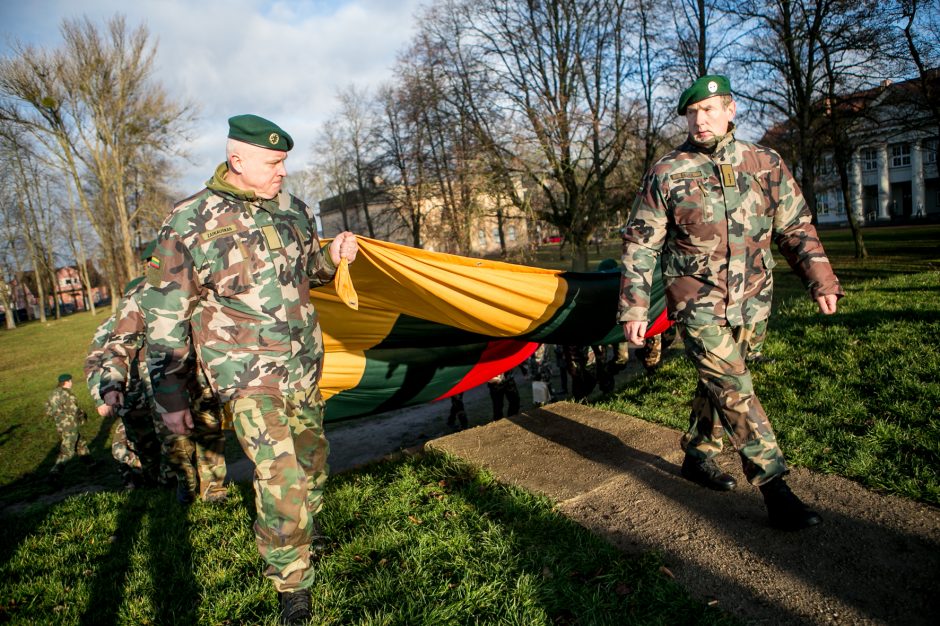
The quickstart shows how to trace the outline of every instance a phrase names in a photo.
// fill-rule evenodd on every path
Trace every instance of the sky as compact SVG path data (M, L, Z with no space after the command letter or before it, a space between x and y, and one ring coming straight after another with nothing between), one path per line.
M296 142L288 160L288 169L304 167L311 158L313 142L320 127L337 109L336 93L345 87L373 88L391 79L391 67L414 33L415 13L426 0L128 0L0 0L0 54L8 54L13 41L53 48L61 46L60 26L63 20L86 16L102 27L114 14L124 14L130 27L145 26L157 48L153 78L180 101L197 103L198 118L188 147L189 160L177 159L175 165L182 175L177 187L187 195L198 190L223 160L228 117L243 113L254 113L278 123Z

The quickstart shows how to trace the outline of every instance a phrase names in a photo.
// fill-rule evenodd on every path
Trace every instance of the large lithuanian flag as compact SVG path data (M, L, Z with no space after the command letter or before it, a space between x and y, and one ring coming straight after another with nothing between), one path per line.
M589 345L623 342L623 332L615 320L619 293L620 273L578 273L544 269L433 252L359 237L359 255L349 269L359 308L354 311L338 297L335 284L310 291L324 332L325 357L321 388L327 402L326 421L336 421L444 398L471 388L526 360L540 343ZM662 283L657 279L652 296L650 335L666 329Z

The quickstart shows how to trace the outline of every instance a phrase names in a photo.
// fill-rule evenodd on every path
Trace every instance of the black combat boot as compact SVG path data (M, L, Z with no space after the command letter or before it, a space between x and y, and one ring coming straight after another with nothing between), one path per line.
M311 619L311 601L309 588L296 591L290 592L279 592L280 612L280 624L284 626L305 624Z
M778 477L760 487L766 505L771 526L783 530L800 530L819 524L822 520L818 514L809 509L805 505L790 489L782 477Z
M184 506L190 505L194 500L194 493L183 479L179 479L177 483L176 492L176 499L178 503Z
M730 491L736 487L736 480L730 474L723 472L712 459L699 459L686 454L681 469L681 475L688 480L717 491Z

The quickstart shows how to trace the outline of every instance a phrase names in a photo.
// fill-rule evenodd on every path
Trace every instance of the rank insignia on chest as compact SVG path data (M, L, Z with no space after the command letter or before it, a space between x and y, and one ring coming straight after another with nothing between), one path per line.
M721 179L723 187L736 187L736 182L735 174L731 164L720 164Z
M261 229L269 249L272 250L276 250L282 248L283 244L276 228L271 225L264 225Z

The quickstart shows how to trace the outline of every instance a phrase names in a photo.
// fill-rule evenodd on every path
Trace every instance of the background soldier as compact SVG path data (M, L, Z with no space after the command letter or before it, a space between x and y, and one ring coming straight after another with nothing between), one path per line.
M173 433L166 426L155 409L144 349L146 342L146 323L138 302L145 283L142 277L130 283L119 307L114 331L105 348L101 393L107 403L115 407L125 424L131 423L138 432L138 439L146 442L147 456L160 459L158 482L166 485L175 476L177 500L184 505L190 503L197 495L207 502L223 501L227 494L224 485L226 470L224 451L225 440L221 428L221 409L206 384L198 385L194 368L189 396L193 401L194 430L188 434ZM147 473L156 477L156 467L150 466ZM152 244L143 255L148 259L153 250Z
M514 376L514 367L498 375L487 381L488 390L491 398L493 413L493 421L501 419L506 415L512 416L518 414L520 406L520 397L517 385ZM507 413L503 413L504 398L507 404Z
M105 402L100 394L101 375L106 345L114 328L115 316L111 315L96 329L83 367L89 392L96 406L97 413L103 418L115 414L114 409ZM120 475L125 488L132 489L145 483L142 463L136 449L136 445L129 439L122 419L118 416L114 422L111 434L111 447L112 457L117 461Z
M71 389L73 383L71 374L65 373L59 376L57 388L51 393L45 407L46 415L53 420L60 440L60 448L54 465L50 472L50 478L56 483L60 480L64 464L77 454L86 465L92 466L96 462L91 458L89 450L79 431L79 426L85 423L87 416L78 406L77 401Z
M696 80L679 98L677 114L686 116L689 134L684 144L658 161L646 175L623 234L623 277L618 319L623 323L626 338L641 346L646 332L652 275L661 255L669 317L679 325L687 356L695 363L699 379L688 430L683 439L685 454L682 476L716 490L734 489L735 479L719 469L714 461L726 433L741 456L746 478L762 491L772 525L787 529L805 528L822 521L792 493L782 478L788 470L768 419L755 394L745 360L757 325L769 317L772 302L771 239L803 280L824 315L834 313L842 292L811 221L811 215L791 174L776 151L735 139L733 120L736 109L727 77L712 74Z
M320 511L327 474L328 445L323 428L323 401L318 387L323 359L322 335L308 290L331 281L338 267L355 259L358 247L353 233L339 233L328 247L321 247L311 209L280 188L287 173L284 164L293 139L274 123L254 115L230 117L226 157L202 191L177 204L164 223L147 274L148 287L141 298L147 322L147 358L153 378L156 406L173 433L186 434L194 428L188 389L192 377L189 346L195 345L197 363L232 419L240 445L255 465L256 519L254 528L259 552L267 564L265 572L279 592L282 623L304 623L310 618L311 548L317 539L315 516Z

